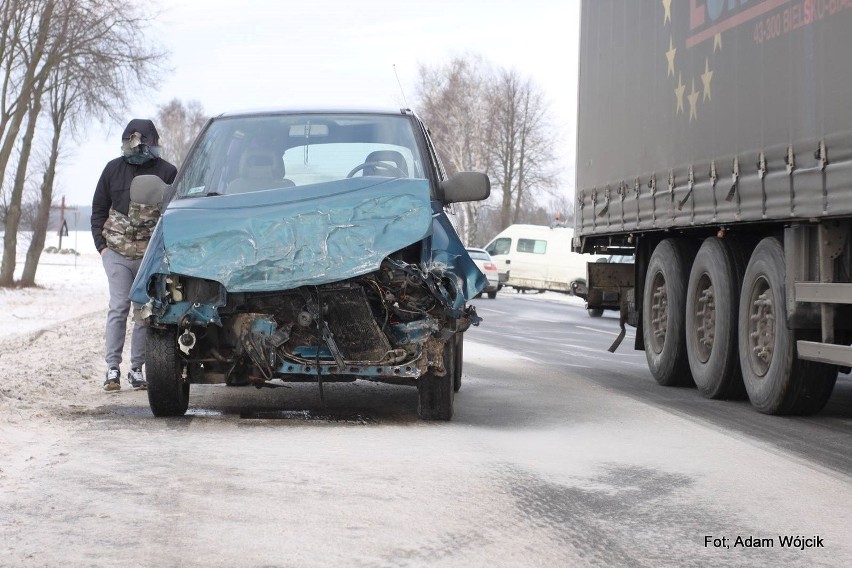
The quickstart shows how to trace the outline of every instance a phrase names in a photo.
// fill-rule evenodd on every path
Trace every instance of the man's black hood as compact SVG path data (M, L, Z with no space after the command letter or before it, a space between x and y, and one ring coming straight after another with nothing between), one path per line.
M125 140L129 139L134 132L139 132L142 136L141 142L149 146L155 146L159 144L159 136L153 122L147 119L132 119L127 125L122 135L122 139Z

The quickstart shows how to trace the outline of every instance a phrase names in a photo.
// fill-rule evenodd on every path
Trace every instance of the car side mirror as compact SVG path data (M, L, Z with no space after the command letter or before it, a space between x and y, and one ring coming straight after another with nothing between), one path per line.
M440 186L443 196L443 200L446 204L460 202L479 201L488 198L490 194L490 180L486 174L478 172L460 172L455 174L448 179L441 182Z
M162 207L165 191L170 187L161 178L155 175L141 175L133 178L130 188L130 200L137 203L151 206Z

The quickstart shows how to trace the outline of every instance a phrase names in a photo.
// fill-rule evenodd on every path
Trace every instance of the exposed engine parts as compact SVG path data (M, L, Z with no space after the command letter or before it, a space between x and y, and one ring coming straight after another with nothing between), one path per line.
M178 346L191 363L196 352L216 353L216 357L198 361L206 372L220 372L229 384L243 383L247 380L260 386L281 375L329 375L324 380L352 380L352 376L415 378L430 369L439 374L443 373L443 344L454 334L480 322L473 306L466 306L457 277L439 267L427 272L423 267L388 258L378 271L344 282L315 287L304 287L282 292L228 294L214 313L203 312L191 293L203 289L207 297L216 296L187 278L171 275L164 282L172 301L181 300L181 333L178 337Z

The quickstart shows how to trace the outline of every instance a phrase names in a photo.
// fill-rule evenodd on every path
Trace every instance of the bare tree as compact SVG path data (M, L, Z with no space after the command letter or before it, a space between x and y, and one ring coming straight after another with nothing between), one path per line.
M18 228L20 223L26 168L35 129L35 122L40 111L40 99L45 85L48 66L56 57L56 51L53 45L50 30L56 4L55 0L10 0L0 4L0 18L5 26L0 31L4 37L2 44L3 67L2 92L0 99L0 169L4 174L0 182L4 182L12 152L26 118L30 119L24 137L12 188L6 206L3 259L0 269L0 285L9 286L13 283Z
M574 225L574 203L572 197L564 194L561 194L552 198L549 203L550 216L552 220L550 224L571 227Z
M69 94L77 88L74 83L55 81L50 90L50 118L53 129L48 158L43 170L43 175L39 190L38 205L32 227L33 233L27 252L25 264L20 283L22 287L34 285L36 272L41 253L44 247L49 221L49 215L53 200L53 189L55 177L55 170L60 151L60 141L63 130L73 99Z
M491 125L487 103L487 96L491 71L481 58L473 56L454 58L446 65L432 68L423 66L419 68L418 112L429 127L442 162L450 175L460 171L480 171L488 174L489 158L487 149ZM484 202L470 202L457 205L461 211L461 218L455 223L465 243L476 243L479 239L477 222Z
M155 121L160 137L160 143L162 147L162 155L179 169L193 141L208 119L200 102L196 100L191 100L184 103L175 97L170 102L159 106Z
M162 54L141 41L149 18L142 7L136 7L117 0L5 0L0 6L0 59L3 63L2 90L0 94L0 170L5 180L13 146L20 140L20 146L13 186L6 204L4 247L0 281L0 286L12 286L23 189L27 176L36 124L42 114L45 99L49 97L52 137L42 177L39 212L35 228L42 234L31 242L24 280L31 285L44 237L53 189L54 173L60 152L60 141L66 121L92 115L116 117L131 93L138 92L131 86L148 83L156 73ZM26 127L22 139L19 132L25 123Z
M554 137L548 119L548 111L542 92L528 79L524 79L515 71L504 70L500 74L491 95L491 108L495 127L491 144L492 182L501 192L501 229L519 221L524 206L534 202L535 192L552 188L555 183L553 168L554 157L553 153Z
M483 235L491 232L489 225L493 216L484 211L496 205L500 211L499 230L511 224L530 219L543 219L539 213L524 214L525 210L538 208L537 200L554 187L556 182L553 148L555 141L543 93L531 81L510 70L494 71L477 56L469 56L455 59L445 66L420 68L420 82L418 88L419 112L429 126L440 155L450 174L464 170L484 171L492 181L493 198L487 202L462 204L461 232L466 243L481 243Z

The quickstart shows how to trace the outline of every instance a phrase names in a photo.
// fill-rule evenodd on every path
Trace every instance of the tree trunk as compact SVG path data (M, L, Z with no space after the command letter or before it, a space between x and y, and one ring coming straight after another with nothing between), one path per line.
M0 270L0 286L12 286L14 282L14 274L16 262L17 235L20 223L21 213L21 207L29 160L31 154L37 119L41 109L41 93L35 97L30 108L26 130L21 145L9 210L5 221L4 250L2 266Z
M43 194L38 207L37 217L33 229L33 235L27 251L25 264L20 282L20 287L30 287L35 285L35 276L41 253L44 247L49 221L50 206L51 204L50 200L45 201L44 188L43 189ZM48 193L52 193L52 189Z
M7 209L4 224L4 245L2 261L0 268L0 286L12 287L14 275L17 241L17 233L21 215L22 189L19 194L17 184L11 193L9 205ZM23 118L22 112L18 121L18 114L15 115L11 128L7 133L7 137L0 152L0 172L5 171L5 166L11 153L14 140L18 135Z
M62 125L54 120L54 130L49 160L45 170L41 187L39 204L36 222L33 228L33 235L27 253L21 280L21 287L27 287L35 285L35 276L41 254L44 248L49 222L49 215L53 197L53 188L55 176L55 170L59 155L59 144Z
M478 204L470 202L464 204L465 219L466 225L466 232L465 236L467 246L480 246L479 239L477 219Z
M30 105L22 104L16 109L0 150L0 172L5 172L16 140L28 108L31 119L28 124L21 150L16 176L5 221L4 246L2 262L0 266L0 286L13 286L16 258L17 234L20 222L25 174L35 128L35 122L41 107L41 99L47 77L45 68L36 73L48 39L49 23L52 16L54 5L53 1L48 1L41 19L36 43L28 65L19 96L20 101L29 99Z

